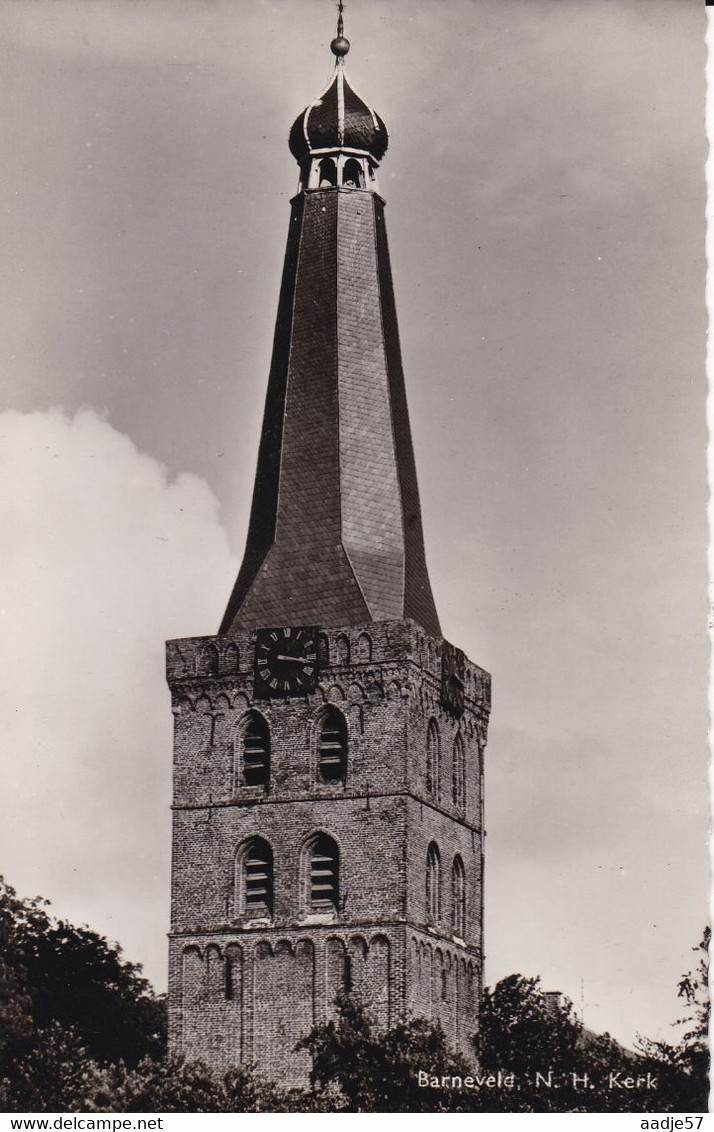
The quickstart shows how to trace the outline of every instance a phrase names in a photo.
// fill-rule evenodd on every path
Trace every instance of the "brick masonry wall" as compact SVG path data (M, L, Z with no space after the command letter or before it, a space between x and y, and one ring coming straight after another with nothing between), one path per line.
M306 1081L306 1062L290 1050L314 1021L328 1016L348 958L352 979L381 1026L416 1013L440 1019L453 1043L465 1049L476 1026L481 963L481 766L490 702L489 674L467 661L466 710L458 722L442 710L439 698L442 643L409 621L388 621L324 630L319 687L311 696L265 701L253 700L254 633L174 641L167 644L167 669L175 718L172 934L169 991L171 1049L223 1066L255 1058L269 1076L298 1083ZM273 849L274 903L272 917L253 920L241 910L236 884L236 857L247 838L264 837ZM340 904L336 914L313 913L306 906L306 840L318 830L334 837L340 852ZM317 743L326 703L343 711L348 729L348 771L343 783L318 782ZM249 711L258 709L271 727L271 774L268 788L242 785L242 726ZM427 913L425 889L426 853L432 841L437 844L441 863L441 914L433 920ZM455 937L450 868L457 852L463 860L466 880L466 927L463 937ZM441 795L427 789L426 736L430 719L436 722L441 740ZM455 733L463 735L467 766L465 808L455 806L450 778Z
M200 1058L223 1070L239 1063L254 1063L269 1078L288 1085L305 1085L311 1067L306 1053L293 1050L298 1038L307 1033L312 1025L335 1016L335 994L346 987L346 961L349 957L350 981L379 1027L385 1028L396 1022L407 979L407 937L403 924L381 930L333 925L304 925L299 930L279 932L264 929L220 934L173 937L171 944L171 967L182 997L171 1013L171 1047L191 1058Z

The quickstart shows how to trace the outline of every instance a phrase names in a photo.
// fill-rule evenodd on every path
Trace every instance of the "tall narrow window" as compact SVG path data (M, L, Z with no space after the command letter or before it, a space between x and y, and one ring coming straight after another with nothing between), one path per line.
M347 767L347 727L344 715L338 709L330 707L323 717L319 735L317 757L319 777L326 782L345 780Z
M330 837L324 834L318 834L309 842L307 859L308 875L308 906L311 911L322 912L337 911L339 903L339 852L336 842Z
M206 949L205 957L206 965L206 996L209 1003L220 1002L223 997L225 975L224 962L218 945L210 944Z
M225 957L225 997L227 1001L240 1001L242 993L243 954L239 945L231 944L226 948Z
M427 917L431 922L437 922L440 918L440 863L439 852L436 844L432 842L428 847L427 856L426 881L426 895Z
M465 899L465 872L462 858L458 855L454 857L452 872L452 893L453 927L454 934L462 938L464 937L466 916Z
M271 847L263 838L255 837L248 842L241 855L242 877L242 910L247 914L258 916L272 915L273 905L273 856Z
M330 662L329 640L325 634L319 632L317 640L317 651L318 665L321 667L327 667Z
M438 726L435 720L431 719L428 724L427 735L427 770L426 781L427 791L439 800L440 794L440 764L441 760L440 741Z
M453 802L455 807L460 810L463 810L465 803L465 756L463 738L459 731L455 738L453 748Z
M372 659L372 642L370 636L367 634L361 634L357 640L357 660L360 662L370 662Z
M351 652L349 639L344 634L337 637L335 644L336 646L336 663L342 665L349 665L351 657Z
M265 719L256 712L252 712L244 725L242 739L242 760L243 782L245 786L264 786L268 784L270 779L270 734L268 725Z

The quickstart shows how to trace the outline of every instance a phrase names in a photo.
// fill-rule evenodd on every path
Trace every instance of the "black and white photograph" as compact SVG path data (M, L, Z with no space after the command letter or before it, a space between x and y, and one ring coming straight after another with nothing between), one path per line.
M1 205L0 692L4 730L0 825L0 1112L100 1115L104 1113L707 1113L710 913L707 532L706 81L708 8L693 0L0 0Z

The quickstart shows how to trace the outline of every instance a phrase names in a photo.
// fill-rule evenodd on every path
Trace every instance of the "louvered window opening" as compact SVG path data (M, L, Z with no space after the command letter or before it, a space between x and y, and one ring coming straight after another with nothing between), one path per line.
M335 716L329 716L325 721L321 730L318 755L319 772L322 779L326 781L337 781L345 778L346 774L347 751L346 730L343 719Z
M336 909L338 904L338 891L339 883L337 855L328 842L322 840L317 842L311 854L310 871L310 903L313 910L322 911Z
M272 912L272 863L268 854L262 848L254 847L248 853L245 859L245 902L246 910L264 911Z
M270 771L270 747L268 729L256 721L249 724L244 736L243 751L243 769L244 781L247 786L259 786L268 784Z

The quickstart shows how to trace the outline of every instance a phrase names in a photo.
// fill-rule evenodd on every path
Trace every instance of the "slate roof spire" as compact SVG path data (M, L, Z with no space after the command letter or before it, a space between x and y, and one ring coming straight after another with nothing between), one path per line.
M343 66L350 44L344 36L342 3L338 4L337 35L330 45L336 59L334 75L323 94L298 115L290 134L290 150L300 166L299 187L292 208L249 529L243 562L219 632L258 627L319 624L328 627L410 618L434 635L441 635L425 561L420 507L405 391L382 198L377 192L377 168L389 144L385 123L348 83Z

